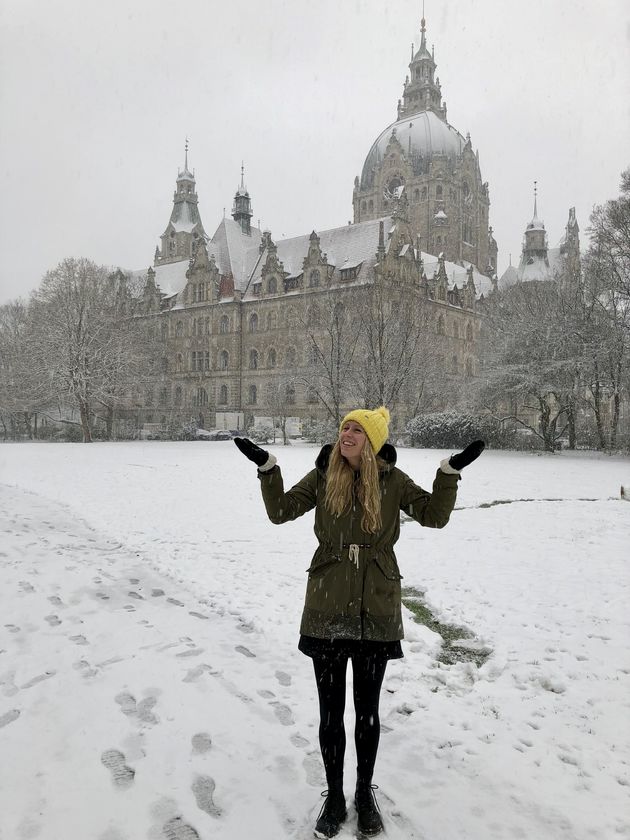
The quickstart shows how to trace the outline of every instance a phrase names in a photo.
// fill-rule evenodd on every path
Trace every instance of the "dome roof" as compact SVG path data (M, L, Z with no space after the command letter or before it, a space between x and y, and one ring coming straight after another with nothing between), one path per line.
M424 157L430 157L437 154L441 154L451 157L461 156L466 141L458 131L431 111L423 111L397 121L386 128L375 141L364 163L361 179L361 189L373 186L375 169L382 163L387 146L395 129L397 138L406 154L418 155Z

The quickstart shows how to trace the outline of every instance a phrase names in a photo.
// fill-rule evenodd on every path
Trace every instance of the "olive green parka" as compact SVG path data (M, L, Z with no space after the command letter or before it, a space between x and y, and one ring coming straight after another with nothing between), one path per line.
M354 500L350 510L338 517L329 512L324 505L327 466L332 446L324 446L317 458L315 468L285 493L282 475L278 465L267 472L259 472L262 494L267 513L272 523L279 524L293 520L315 507L314 531L319 544L309 567L305 602L300 629L303 635L326 639L362 639L374 641L395 641L403 638L400 575L394 549L400 533L400 510L426 527L441 528L447 524L455 504L459 475L446 473L438 469L431 494L424 490L396 466L396 450L387 443L379 452L381 500L382 529L374 535L366 532L361 528L362 509L358 500Z

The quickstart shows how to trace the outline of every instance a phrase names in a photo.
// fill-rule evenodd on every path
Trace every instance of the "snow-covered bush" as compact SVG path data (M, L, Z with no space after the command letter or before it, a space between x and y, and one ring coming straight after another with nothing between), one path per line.
M511 446L512 433L502 431L500 422L490 416L480 416L464 412L447 411L420 415L407 422L406 431L410 438L411 445L416 447L439 448L464 447L476 439L484 439L487 445L499 448L506 448Z
M319 421L312 420L310 421L304 421L302 425L303 432L302 433L304 439L309 442L318 444L333 443L338 435L338 430L329 420Z

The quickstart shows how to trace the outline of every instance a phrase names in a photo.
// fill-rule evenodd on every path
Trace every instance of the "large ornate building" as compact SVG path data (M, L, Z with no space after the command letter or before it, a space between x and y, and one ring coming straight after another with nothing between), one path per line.
M302 419L325 416L325 354L332 350L331 322L345 324L345 341L354 341L365 332L365 312L358 314L376 284L389 319L398 317L408 325L410 314L422 325L434 368L453 394L461 390L462 380L477 374L477 344L480 328L479 301L493 286L497 249L488 225L489 192L470 142L448 124L433 55L428 52L423 18L420 49L412 57L397 120L380 134L369 152L353 193L354 224L274 242L271 231L262 231L251 225L252 207L242 171L230 218L223 218L211 238L205 233L200 214L194 174L188 167L188 148L183 171L178 173L171 215L146 278L143 306L161 346L161 357L154 378L137 397L140 422L167 427L194 417L203 427L234 425L236 416L248 424L255 415L274 415L278 410ZM424 384L410 374L395 407L400 423L415 410ZM337 395L342 407L369 394L351 393L350 385Z

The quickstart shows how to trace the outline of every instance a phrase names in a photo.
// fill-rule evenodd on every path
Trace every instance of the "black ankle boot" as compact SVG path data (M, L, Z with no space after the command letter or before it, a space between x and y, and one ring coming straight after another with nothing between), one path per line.
M319 814L315 828L315 836L322 838L331 838L337 835L347 816L346 804L343 789L339 786L332 787L321 795L326 797L324 804Z
M361 835L370 837L379 834L384 828L382 820L375 797L374 791L379 786L359 781L357 784L355 796L355 804L358 816L358 830Z

